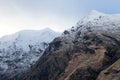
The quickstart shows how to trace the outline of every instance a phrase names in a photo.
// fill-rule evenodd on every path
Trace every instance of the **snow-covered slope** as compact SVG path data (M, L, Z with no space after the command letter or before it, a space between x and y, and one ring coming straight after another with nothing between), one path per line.
M81 35L80 36L82 36L82 34L86 33L86 31L91 31L95 33L99 33L98 34L102 31L103 32L109 33L110 32L115 32L113 33L118 32L120 31L120 14L107 14L103 13L93 10L89 13L89 14L79 21L76 25L71 28L71 29L65 31L69 31L67 33L69 32L69 34L73 35L70 37L75 38L73 36L77 33L79 32Z
M94 10L90 12L90 14L78 22L79 23L77 24L82 26L83 25L87 27L91 27L95 29L102 30L109 30L107 29L112 30L113 28L114 31L118 29L120 26L120 14L108 14L102 13Z
M5 36L1 38L0 39L0 71L1 73L8 72L6 73L13 72L13 74L16 70L18 73L25 70L33 64L34 64L35 61L38 60L43 53L46 48L47 46L48 48L49 42L50 42L56 37L57 37L61 34L59 33L54 31L48 28L41 30L26 30L18 32L14 34Z
M11 44L16 43L16 47L18 48L22 48L26 51L30 50L29 49L28 45L30 44L31 45L35 45L37 42L37 44L43 42L49 42L53 40L51 39L53 39L59 35L60 34L53 31L48 28L47 28L43 30L38 31L40 30L36 31L38 30L34 31L36 30L26 30L18 32L12 35L5 36L0 39L0 41L2 45L0 45L0 47L5 48L6 48L11 45Z

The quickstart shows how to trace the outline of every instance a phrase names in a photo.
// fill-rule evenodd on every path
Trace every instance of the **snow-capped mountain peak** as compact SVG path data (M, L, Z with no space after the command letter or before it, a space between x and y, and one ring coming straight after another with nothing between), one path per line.
M73 40L76 38L72 36L76 35L78 33L79 33L81 37L87 32L92 32L98 34L102 32L113 33L118 33L120 30L120 14L107 14L93 10L89 13L89 14L82 19L74 26L70 29L66 30L63 35L63 36L67 36Z
M107 29L115 31L120 27L120 14L107 14L93 10L89 13L89 14L79 21L75 27L77 27L81 26L82 28L81 29L85 28L89 28L88 27L92 29L105 30L109 30Z
M84 22L88 21L86 22L98 20L104 17L108 17L106 16L108 15L101 12L95 11L97 10L92 10L90 13L81 20L80 21L80 22Z
M14 34L8 35L1 38L0 39L0 69L2 73L7 72L17 70L17 72L21 72L22 70L26 70L27 68L31 66L31 64L35 64L33 63L39 59L42 55L44 51L51 41L56 37L60 36L60 33L58 32L56 32L48 28L46 28L42 30L26 30L20 31Z
M91 10L89 14L90 15L103 15L106 14L95 10Z
M48 42L49 43L53 39L59 35L61 33L58 33L48 28L46 28L42 30L26 30L20 31L12 35L5 36L1 38L0 39L1 44L0 47L2 48L6 48L13 44L14 43L16 43L16 46L20 48L24 48L23 49L28 51L29 47L27 46L31 44L31 45L35 45L40 43L43 42Z

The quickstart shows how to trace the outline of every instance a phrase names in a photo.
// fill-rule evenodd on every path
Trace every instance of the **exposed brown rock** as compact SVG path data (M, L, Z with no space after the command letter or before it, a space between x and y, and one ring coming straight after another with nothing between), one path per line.
M119 54L120 54L119 52L120 48L118 43L119 43L118 37L114 36L110 36L113 34L107 35L109 34L106 34L107 36L100 34L102 35L97 35L91 32L84 34L83 38L80 38L80 37L76 35L77 36L74 41L70 40L69 41L67 37L69 36L61 38L56 38L50 45L46 50L44 54L40 59L28 72L21 76L20 80L96 80L96 77L97 79L99 73L104 69L108 67L113 63L120 57Z
M120 80L120 59L118 60L113 64L109 67L101 72L100 75L99 75L97 80Z

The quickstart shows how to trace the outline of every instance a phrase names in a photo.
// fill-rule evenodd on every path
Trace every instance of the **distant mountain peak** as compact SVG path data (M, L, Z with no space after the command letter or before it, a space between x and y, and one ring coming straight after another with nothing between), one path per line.
M90 14L95 15L97 15L100 14L98 15L105 14L105 13L100 12L96 10L92 10L91 9Z
M53 31L51 28L47 27L42 30L49 30Z
M54 31L49 28L44 28L46 29L38 30L23 30L18 32L14 34L8 35L1 38L0 39L0 66L1 72L5 72L6 73L10 71L10 72L14 72L17 68L17 71L14 73L16 74L24 70L28 69L31 65L32 64L41 57L44 51L49 45L50 42L56 37L60 36L61 33L57 32ZM11 65L9 65L9 62L14 63ZM19 60L19 62L15 62L18 60ZM17 67L14 67L15 66Z

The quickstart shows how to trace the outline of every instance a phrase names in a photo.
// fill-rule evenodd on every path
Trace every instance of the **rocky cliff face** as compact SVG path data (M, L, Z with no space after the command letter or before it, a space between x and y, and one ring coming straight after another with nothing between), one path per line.
M32 66L30 70L29 70L20 77L20 80L108 80L119 80L119 70L116 70L112 72L109 69L116 67L119 67L119 63L120 53L120 19L117 18L120 17L120 15L109 15L101 13L94 11L91 12L89 16L86 17L82 20L78 22L76 26L73 27L69 30L64 31L63 35L60 37L54 39L50 44L50 45L45 51L42 57L37 61L35 65ZM114 77L114 79L109 78L111 77ZM118 61L118 62L115 61L119 60ZM115 74L112 73L116 72L115 73ZM109 71L111 72L106 72Z

